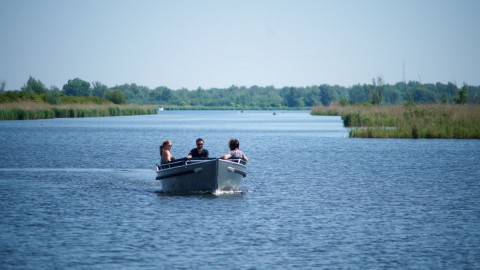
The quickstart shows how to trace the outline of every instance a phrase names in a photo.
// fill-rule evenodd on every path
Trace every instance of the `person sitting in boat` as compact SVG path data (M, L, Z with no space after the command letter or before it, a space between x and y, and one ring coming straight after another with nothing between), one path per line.
M164 163L166 163L175 160L170 151L171 151L172 145L172 141L168 140L167 140L163 142L163 143L160 147L160 156L162 165Z
M247 162L248 162L248 157L240 150L239 149L240 144L238 140L236 139L230 139L229 144L230 152L219 158L224 159L241 159Z
M209 152L208 150L204 148L204 141L202 138L198 138L196 141L196 143L197 147L191 150L187 156L187 158L208 158L209 154Z

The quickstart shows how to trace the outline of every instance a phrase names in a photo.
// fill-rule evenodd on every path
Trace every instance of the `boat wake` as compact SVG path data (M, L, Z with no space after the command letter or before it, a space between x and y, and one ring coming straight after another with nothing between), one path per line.
M234 195L233 196L239 195L243 195L247 193L254 192L253 190L237 190L231 191L215 190L214 192L202 191L194 191L186 193L178 193L166 192L162 190L158 190L154 192L162 196L206 196L211 197L209 196L218 197Z
M212 194L216 196L229 195L241 195L249 192L251 191L245 190L235 190L227 191L219 190L215 190Z

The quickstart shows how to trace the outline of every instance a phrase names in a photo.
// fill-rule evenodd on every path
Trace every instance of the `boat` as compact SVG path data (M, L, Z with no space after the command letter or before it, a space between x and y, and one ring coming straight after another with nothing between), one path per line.
M247 176L246 162L240 159L199 158L184 158L156 166L157 175L155 180L160 180L162 184L162 191L166 193L178 193L182 194L189 193L213 193L217 191L240 191L240 185L243 178Z

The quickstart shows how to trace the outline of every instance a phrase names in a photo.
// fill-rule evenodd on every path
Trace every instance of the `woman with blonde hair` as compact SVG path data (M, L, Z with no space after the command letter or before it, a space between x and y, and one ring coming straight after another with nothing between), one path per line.
M163 142L163 143L160 147L160 159L162 164L165 163L175 160L170 151L171 151L172 146L172 142L171 140L167 140Z

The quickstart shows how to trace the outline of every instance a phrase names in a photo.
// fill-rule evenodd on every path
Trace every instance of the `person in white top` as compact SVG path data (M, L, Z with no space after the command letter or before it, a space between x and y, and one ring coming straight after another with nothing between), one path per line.
M236 139L230 139L229 144L230 151L226 154L219 158L224 159L241 159L247 162L248 162L248 158L239 148L240 144L238 140Z

